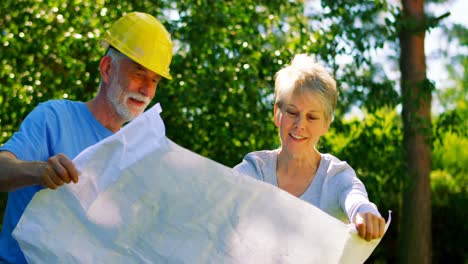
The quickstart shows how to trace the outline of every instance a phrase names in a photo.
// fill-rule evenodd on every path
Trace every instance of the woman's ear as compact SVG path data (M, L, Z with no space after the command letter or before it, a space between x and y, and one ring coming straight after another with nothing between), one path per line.
M281 109L279 109L278 104L279 103L275 103L274 106L274 123L276 127L279 127L280 125L281 113Z
M329 118L331 119L325 121L324 127L324 131L323 131L322 135L328 132L329 128L330 128L331 124L333 121L334 117L333 116Z

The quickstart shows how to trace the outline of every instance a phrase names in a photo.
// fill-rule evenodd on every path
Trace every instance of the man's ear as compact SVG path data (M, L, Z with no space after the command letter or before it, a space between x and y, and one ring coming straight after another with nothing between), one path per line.
M110 78L111 69L113 65L112 64L112 60L110 56L105 56L101 59L100 63L99 68L101 76L102 81L106 83L108 83Z
M280 110L277 103L275 103L274 106L274 123L276 127L279 127L280 126L281 112L281 108Z

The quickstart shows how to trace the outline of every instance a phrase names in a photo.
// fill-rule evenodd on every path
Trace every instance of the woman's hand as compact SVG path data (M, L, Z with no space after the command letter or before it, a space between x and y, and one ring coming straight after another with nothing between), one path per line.
M368 241L382 237L384 233L385 227L385 219L379 216L373 214L369 212L364 213L358 213L354 220L354 224L355 224L359 234L359 236Z

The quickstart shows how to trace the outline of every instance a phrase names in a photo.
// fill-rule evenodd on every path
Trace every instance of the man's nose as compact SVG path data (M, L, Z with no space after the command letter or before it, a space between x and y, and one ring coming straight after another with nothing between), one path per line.
M141 84L138 90L139 93L145 96L151 97L154 92L156 86L151 78L145 78L143 82Z

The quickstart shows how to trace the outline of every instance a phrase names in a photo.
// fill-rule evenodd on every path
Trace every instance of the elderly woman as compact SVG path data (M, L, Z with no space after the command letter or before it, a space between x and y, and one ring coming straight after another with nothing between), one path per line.
M259 180L273 184L295 196L314 205L332 216L346 223L352 222L356 225L359 235L368 241L383 236L385 223L376 206L369 201L365 187L357 177L353 169L345 162L338 159L332 155L320 153L316 148L319 138L327 132L331 123L338 96L335 80L330 76L324 68L314 62L312 58L304 54L295 56L291 64L280 70L275 77L275 89L274 122L279 129L281 144L280 149L258 151L247 154L241 163L233 168Z

